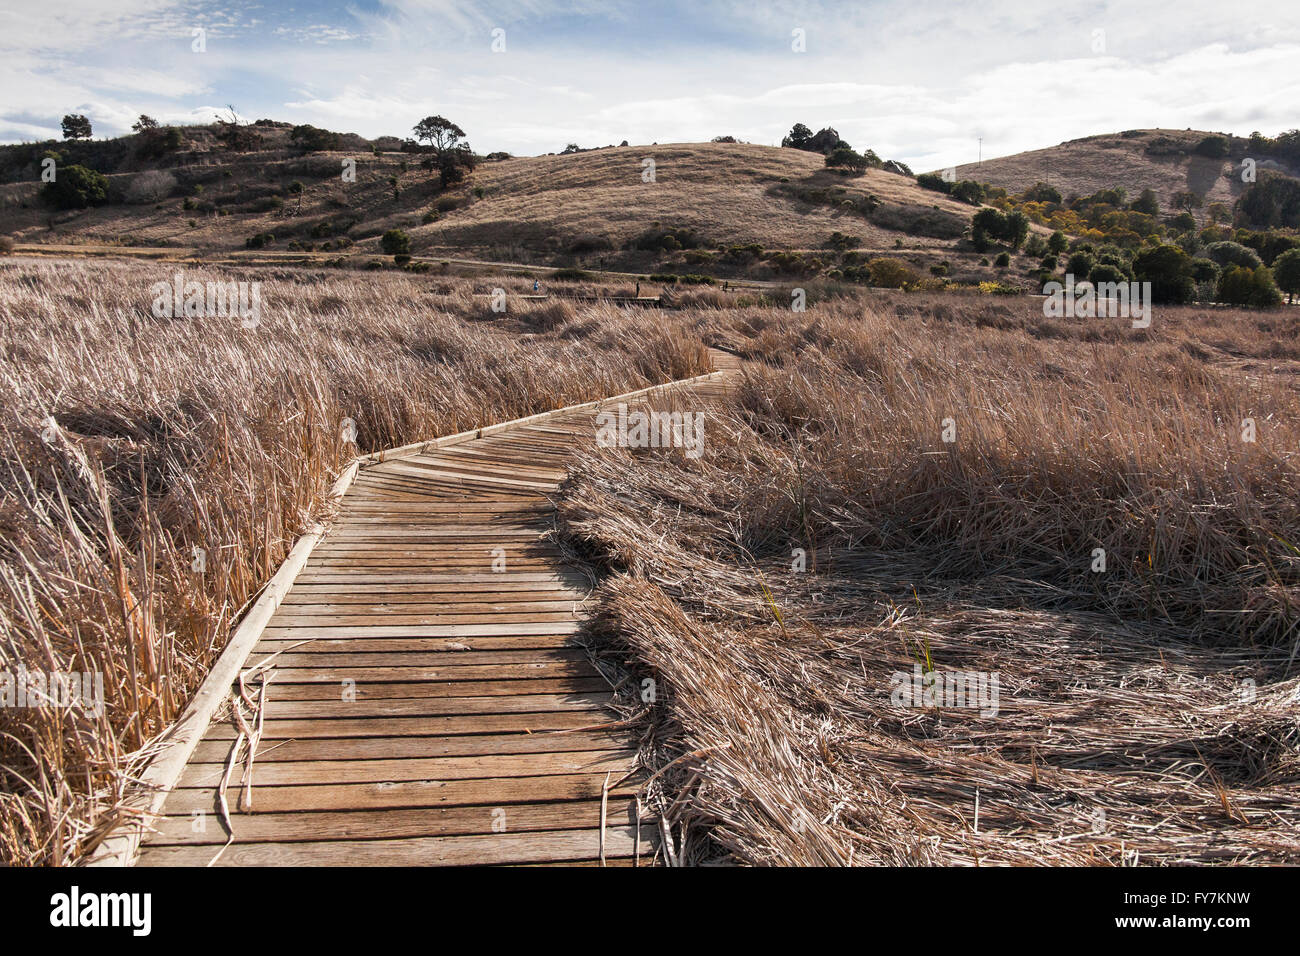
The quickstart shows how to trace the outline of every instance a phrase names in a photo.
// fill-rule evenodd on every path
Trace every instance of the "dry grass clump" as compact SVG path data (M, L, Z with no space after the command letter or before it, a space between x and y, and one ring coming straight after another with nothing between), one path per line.
M1300 610L1300 405L1294 366L1241 359L1268 351L1244 312L1230 352L1204 361L1192 352L1227 329L1222 315L1162 312L1143 334L1119 327L1090 342L1083 327L1040 339L1029 322L998 330L961 320L921 322L841 301L802 314L700 314L697 323L744 352L773 347L770 365L749 365L728 407L708 414L705 457L593 448L576 464L560 508L576 545L618 571L605 585L594 645L616 666L633 650L633 677L657 680L643 753L658 774L649 796L672 821L679 857L694 863L722 855L748 863L1099 864L1300 861L1300 730L1295 717ZM997 713L957 706L913 706L891 695L916 673L998 676ZM1256 442L1242 441L1242 419L1256 420ZM1095 549L1105 549L1105 572L1094 573ZM946 418L955 426L955 442L942 441ZM628 710L648 712L637 695Z
M656 317L596 305L564 306L564 323L532 335L512 316L484 322L483 303L465 283L430 285L402 276L339 277L291 271L226 275L225 280L262 280L260 325L245 329L238 318L153 318L149 285L170 280L177 266L19 261L0 268L0 671L101 672L106 705L99 715L52 707L0 709L0 861L61 864L75 862L113 819L111 811L147 744L174 718L225 642L231 625L319 510L336 470L353 455L605 396L706 369L702 347L670 335ZM344 442L345 418L356 423L356 446ZM219 279L223 276L189 268L186 279Z

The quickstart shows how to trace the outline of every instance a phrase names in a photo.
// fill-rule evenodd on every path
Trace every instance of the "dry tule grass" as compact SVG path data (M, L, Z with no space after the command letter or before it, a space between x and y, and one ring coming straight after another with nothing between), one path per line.
M606 306L555 303L498 316L464 283L422 281L395 275L363 278L289 272L234 277L263 280L261 325L245 330L236 318L158 320L150 315L150 284L171 279L174 265L11 261L0 265L0 488L0 671L102 672L106 699L102 715L49 707L0 709L0 860L16 864L77 862L113 820L113 808L151 741L178 713L225 641L232 624L319 510L334 473L356 450L342 441L343 418L356 421L358 451L367 452L695 374L708 364L699 342L672 336L655 316ZM203 573L195 571L194 547L207 552ZM214 273L190 268L186 279L220 278Z
M697 462L666 452L590 448L574 467L560 507L573 545L609 570L592 645L625 682L627 712L645 715L644 759L657 773L647 798L670 818L678 858L691 863L724 858L754 864L1066 864L1279 863L1300 861L1300 771L1296 665L1300 641L1300 405L1295 318L1226 311L1158 310L1150 331L1097 321L1047 322L1029 305L907 295L866 305L838 299L799 316L756 310L701 312L692 320L712 338L754 358L731 402L707 415L707 454ZM908 707L891 700L891 675L919 667L999 676L998 713L951 707ZM641 679L656 680L656 702L643 703ZM1257 441L1242 441L1242 419L1256 420ZM807 550L807 571L794 571L793 549ZM1106 549L1106 571L1092 572L1095 548ZM956 442L942 441L943 419L954 419Z

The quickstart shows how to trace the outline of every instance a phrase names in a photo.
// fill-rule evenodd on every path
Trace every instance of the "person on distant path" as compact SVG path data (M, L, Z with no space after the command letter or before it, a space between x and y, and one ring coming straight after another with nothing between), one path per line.
M636 288L635 297L640 298L640 285L639 280L636 284Z
M534 293L538 293L540 290L540 285L539 280L535 279L533 289Z

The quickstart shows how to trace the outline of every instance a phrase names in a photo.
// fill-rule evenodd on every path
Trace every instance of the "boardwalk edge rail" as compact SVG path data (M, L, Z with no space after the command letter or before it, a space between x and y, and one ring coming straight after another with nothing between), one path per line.
M216 712L229 693L255 644L327 529L325 521L313 524L298 540L242 620L179 719L159 739L157 751L120 806L129 819L116 825L83 865L106 867L133 865L145 834L149 832ZM716 379L726 374L722 369L700 375L647 387L610 397L573 405L446 436L387 449L352 459L343 469L326 499L340 502L361 468L478 439L512 428L531 425L572 412L592 409Z

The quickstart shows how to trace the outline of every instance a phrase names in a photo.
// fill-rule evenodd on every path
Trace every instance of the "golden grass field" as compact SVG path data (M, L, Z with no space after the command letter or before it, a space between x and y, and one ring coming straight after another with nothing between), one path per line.
M1147 331L1116 321L1043 319L1037 300L816 289L804 314L757 298L702 290L665 312L553 301L498 316L481 295L497 284L518 292L530 282L284 268L227 273L264 282L262 322L251 330L230 319L154 319L148 286L173 274L176 263L14 259L0 263L0 489L0 667L104 671L108 705L100 718L54 709L0 710L0 857L11 864L74 864L111 823L125 785L221 648L233 622L321 506L332 476L354 451L340 436L342 419L354 418L363 452L695 374L706 367L705 344L734 350L748 360L731 399L705 422L705 455L696 461L673 449L582 448L559 498L564 540L603 580L587 642L607 669L628 676L623 704L656 776L647 801L667 816L684 861L763 864L1242 863L1300 861L1296 704L1300 611L1300 346L1292 313L1158 307ZM999 712L894 705L890 675L917 667L999 675ZM647 676L659 688L652 706L627 691ZM190 565L194 546L209 555L201 576Z
M263 281L261 324L248 330L236 319L154 319L148 286L174 275L174 264L0 261L0 489L0 671L101 672L107 703L101 715L54 708L0 708L0 859L10 863L73 863L113 819L112 810L148 745L175 717L224 644L232 623L316 516L336 472L352 456L696 374L708 363L698 341L674 338L654 314L552 302L501 317L464 282L298 272L249 274ZM342 422L356 422L356 448L344 443ZM197 546L206 552L205 570L196 574L192 554ZM207 279L217 273L190 268L186 278Z

